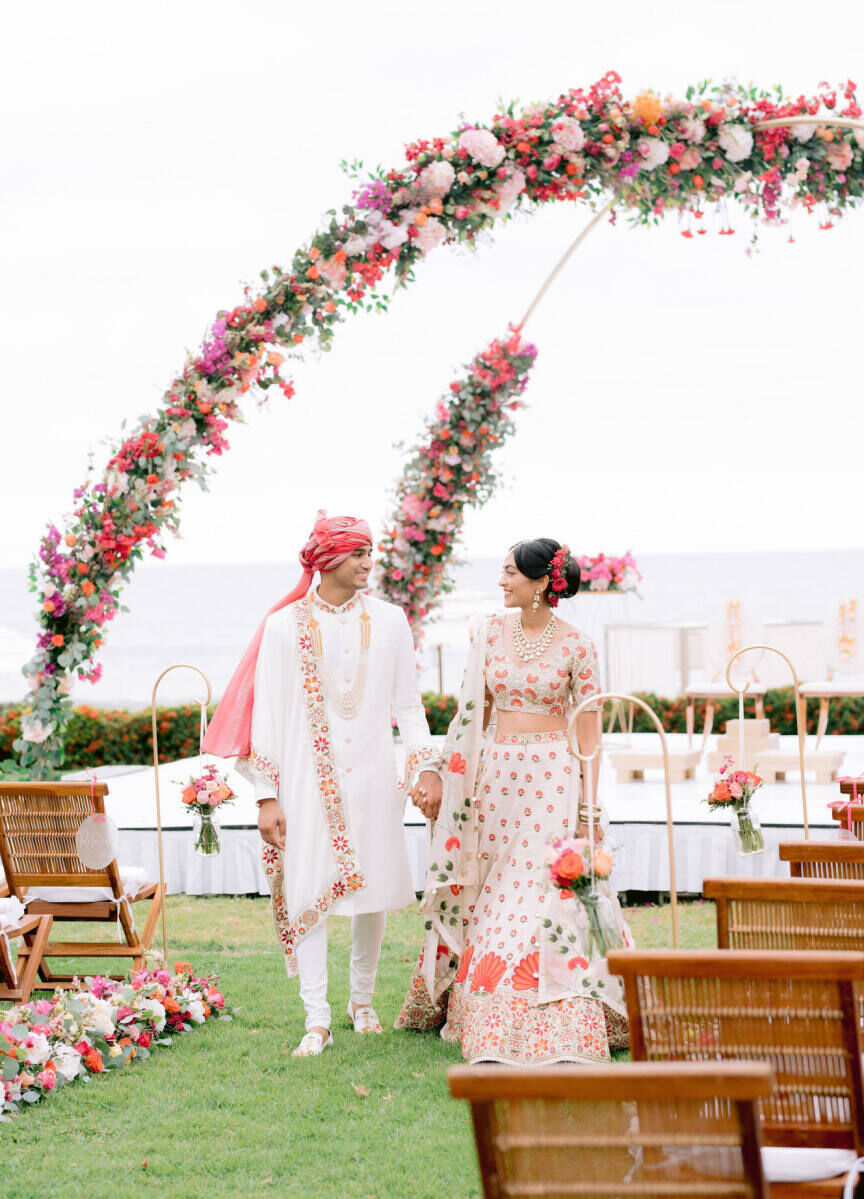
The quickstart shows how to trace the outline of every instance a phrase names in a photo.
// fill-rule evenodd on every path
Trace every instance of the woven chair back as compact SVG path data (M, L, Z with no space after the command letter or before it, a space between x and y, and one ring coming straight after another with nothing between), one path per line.
M722 950L714 951L613 951L609 956L609 969L624 976L633 1060L722 1062L732 1059L768 1061L776 1074L776 1088L760 1103L765 1144L854 1148L860 1155L864 1142L864 1093L862 1089L861 1036L856 997L864 977L864 953L835 953Z
M447 1074L452 1095L471 1103L485 1199L507 1196L678 1196L687 1195L761 1197L768 1194L762 1173L757 1102L768 1095L774 1078L768 1066L752 1063L717 1065L624 1063L607 1066L572 1066L518 1071L496 1067L456 1067Z
M116 897L122 894L116 860L103 870L90 870L79 858L76 847L76 834L84 819L93 812L104 813L105 784L96 783L92 791L89 783L25 783L3 782L0 786L0 858L10 889L20 897L28 887L50 886L55 887L111 887Z
M864 880L864 840L860 839L864 834L864 823L853 822L852 828L857 840L821 842L816 841L784 842L779 845L779 859L789 863L790 875L795 878L816 878L846 880ZM864 821L864 804L860 810Z
M799 878L775 880L720 878L703 880L704 897L715 901L717 921L717 943L719 949L820 950L845 950L864 953L864 881Z

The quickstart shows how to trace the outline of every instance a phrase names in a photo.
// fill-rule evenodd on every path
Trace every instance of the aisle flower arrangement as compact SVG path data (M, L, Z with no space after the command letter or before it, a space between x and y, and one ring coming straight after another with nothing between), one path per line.
M602 554L591 556L583 556L578 559L581 575L581 584L580 589L595 592L619 592L636 591L637 584L643 578L632 555L629 551L620 557L609 556Z
M2 1088L1 1121L11 1113L20 1113L74 1081L88 1081L93 1075L122 1068L134 1059L145 1060L155 1048L170 1045L173 1037L212 1020L232 1020L233 1014L217 985L216 976L197 977L188 963L176 962L172 973L154 961L150 968L132 972L126 980L117 981L98 976L85 979L79 989L57 990L51 997L21 1004L0 1012L0 1084Z
M734 760L730 755L726 755L713 788L707 797L707 802L712 809L728 809L732 811L732 829L738 852L743 856L763 852L764 840L760 824L750 806L754 795L765 783L759 774L744 770L735 770Z
M181 797L185 807L197 817L195 851L200 856L213 856L221 852L217 825L213 818L220 807L234 803L236 794L228 783L227 776L211 763L203 769L199 775L191 778L183 789Z
M586 914L588 929L587 957L592 957L592 945L602 957L611 949L619 947L624 943L614 923L608 901L596 892L595 879L605 880L610 877L614 863L613 854L601 843L595 845L593 850L587 838L555 838L551 843L545 861L551 886L560 891L563 897L581 904ZM571 932L568 936L547 917L543 922L547 935L559 953L572 952L575 934Z
M586 202L595 208L608 201L640 223L659 222L668 212L680 217L685 238L707 233L706 211L714 210L723 236L735 233L727 201L737 200L756 222L778 225L795 206L812 212L825 230L864 194L864 131L830 124L832 118L857 119L861 114L854 83L792 98L734 85L689 87L682 98L646 92L626 98L618 74L610 72L590 87L571 89L551 102L503 107L487 125L467 122L449 134L410 143L401 164L364 175L359 163L346 168L354 183L352 201L331 212L324 227L295 252L289 266L263 270L261 290L247 289L240 304L219 313L198 352L190 355L162 397L162 403L117 444L108 461L75 491L72 511L61 527L50 524L30 573L41 627L34 656L25 668L32 696L15 748L22 767L34 778L60 764L72 680L99 678L95 657L120 606L121 589L144 554L164 557L166 537L178 531L180 487L191 480L204 486L210 460L226 451L229 422L242 420L241 401L294 393L281 368L305 344L329 350L338 322L359 309L387 309L388 297L376 288L389 272L404 287L425 256L444 244L471 244L515 211L550 202ZM808 116L808 124L756 130L760 120Z
M523 405L520 399L536 357L536 348L512 330L506 338L496 339L471 362L464 377L451 383L447 399L438 401L434 418L427 423L424 439L411 455L397 487L393 514L380 544L377 567L378 589L388 600L403 607L417 637L422 633L422 622L449 587L447 571L463 523L465 507L479 504L489 497L495 482L491 454L514 430L513 413Z

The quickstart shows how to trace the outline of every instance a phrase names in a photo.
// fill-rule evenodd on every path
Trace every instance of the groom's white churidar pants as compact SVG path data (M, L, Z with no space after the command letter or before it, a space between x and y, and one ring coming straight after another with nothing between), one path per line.
M300 994L305 1010L307 1031L314 1027L330 1028L331 1010L327 998L327 941L326 918L316 930L299 941L295 950L300 981ZM352 951L350 963L350 999L358 1006L371 1004L380 954L386 923L386 912L375 912L352 916Z

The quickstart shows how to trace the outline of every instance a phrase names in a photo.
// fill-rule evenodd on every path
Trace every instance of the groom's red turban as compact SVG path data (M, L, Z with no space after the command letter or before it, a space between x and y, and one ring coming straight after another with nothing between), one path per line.
M271 614L306 595L316 571L329 572L347 559L354 550L372 542L371 530L365 521L345 516L328 518L323 510L319 510L311 535L300 554L303 575L295 588L272 607L261 624L229 683L205 735L203 747L206 751L223 757L244 756L249 753L254 691L254 680L258 654L266 620Z
M328 518L323 510L319 510L311 535L300 554L300 562L305 571L313 573L317 570L323 572L331 571L350 556L353 551L373 541L371 531L366 521L346 516Z

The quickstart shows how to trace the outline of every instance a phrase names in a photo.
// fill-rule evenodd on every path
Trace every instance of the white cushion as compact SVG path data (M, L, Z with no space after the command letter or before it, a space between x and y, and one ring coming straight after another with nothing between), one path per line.
M847 1174L857 1166L857 1153L850 1149L782 1147L764 1147L762 1151L763 1171L768 1182L802 1182L828 1179Z
M26 914L26 910L24 906L18 898L14 896L0 898L0 929L11 928L19 924Z
M686 697L726 697L733 696L737 693L724 681L708 682L702 684L689 686L684 693ZM749 697L757 696L762 697L765 692L765 688L761 683L751 682L745 694L745 700Z
M85 887L63 886L61 887L35 887L28 890L28 899L54 903L84 903L114 898L111 887ZM124 893L132 898L147 884L145 868L119 865L121 886Z
M801 695L808 695L812 693L823 694L827 696L860 695L864 692L864 679L839 679L805 683L800 686Z

